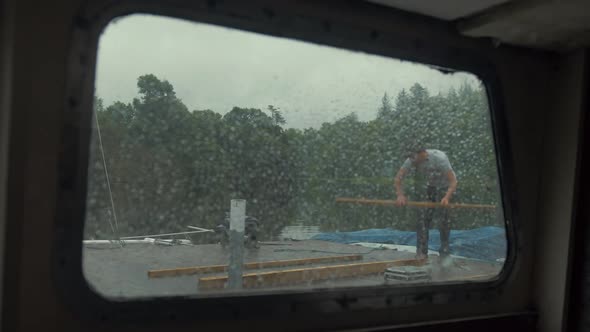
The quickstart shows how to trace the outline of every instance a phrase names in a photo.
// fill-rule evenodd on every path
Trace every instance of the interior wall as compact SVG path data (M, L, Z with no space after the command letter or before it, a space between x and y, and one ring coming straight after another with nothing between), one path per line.
M581 129L578 156L578 168L576 172L576 187L574 209L574 221L570 235L569 280L566 290L567 299L564 308L566 326L563 330L570 331L586 331L590 330L590 287L590 240L590 226L588 222L590 218L590 176L586 170L590 164L590 127L590 118L588 114L590 103L590 95L587 90L590 85L590 49L585 49L585 60L583 72L584 77L582 101L582 112L580 124Z
M12 48L12 41L11 37L12 29L12 12L13 4L11 0L0 0L0 326L2 326L2 297L4 264L5 226L6 222L5 215L6 188L7 158L10 114L9 110L10 102L10 86L9 82L11 74Z
M535 262L532 276L534 283L534 302L539 314L539 331L561 331L567 318L564 314L565 302L567 298L566 289L568 282L568 261L572 223L575 180L578 151L578 141L582 107L585 56L583 50L562 57L556 64L554 75L549 81L552 86L551 93L551 107L545 118L542 158L537 166L542 170L542 176L539 194L539 214L537 220L538 226Z
M33 0L22 0L15 3L15 41L14 56L11 62L12 109L7 212L11 222L8 231L6 263L12 267L5 274L7 287L4 297L10 305L10 322L3 325L13 331L30 331L48 329L67 331L133 330L128 326L114 326L109 322L86 322L78 319L70 308L65 306L52 279L52 260L56 197L59 142L61 131L61 116L65 103L65 74L68 69L68 54L71 30L78 2L74 0L58 0L44 4ZM468 302L439 305L431 303L402 309L372 310L368 307L363 310L331 314L323 317L312 317L290 322L288 328L333 327L337 324L352 326L356 324L382 324L400 321L422 321L482 314L521 311L531 307L531 267L536 250L534 233L537 226L537 194L539 190L540 166L546 157L541 151L545 115L552 111L551 90L555 85L548 83L553 71L554 58L541 53L504 48L495 49L488 45L474 42L442 29L437 24L400 16L380 10L356 16L355 8L340 7L336 10L333 5L316 5L305 1L308 12L336 20L342 17L354 24L365 24L381 31L389 31L395 34L421 34L420 40L410 36L398 42L408 46L407 53L430 54L428 40L435 40L439 44L460 45L477 51L482 56L488 56L498 71L508 123L508 130L513 143L510 147L513 162L506 170L514 173L513 199L519 226L517 251L519 260L502 293L492 301L472 299L477 305ZM267 320L246 323L227 322L199 323L199 327L205 330L220 327L251 327L260 330L273 330L272 317ZM192 331L196 325L169 322L163 322L166 328ZM151 326L144 329L156 330L159 326ZM566 121L561 128L567 131ZM561 189L567 192L567 183Z
M6 233L4 266L9 267L4 271L3 312L2 331L60 330L56 322L65 318L58 314L60 306L53 284L51 271L55 198L55 191L57 180L57 157L59 149L61 113L64 105L64 86L70 30L73 22L75 9L78 5L77 1L57 1L53 2L19 1L14 0L11 18L12 23L13 51L9 66L13 72L7 83L10 88L10 124L6 202Z

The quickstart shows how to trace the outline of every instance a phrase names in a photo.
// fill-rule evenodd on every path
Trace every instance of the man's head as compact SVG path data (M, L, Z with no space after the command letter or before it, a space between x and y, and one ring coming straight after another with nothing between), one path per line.
M404 147L404 156L414 163L414 162L418 162L422 160L422 156L424 155L426 148L424 144L421 140L416 139L412 139L407 142Z

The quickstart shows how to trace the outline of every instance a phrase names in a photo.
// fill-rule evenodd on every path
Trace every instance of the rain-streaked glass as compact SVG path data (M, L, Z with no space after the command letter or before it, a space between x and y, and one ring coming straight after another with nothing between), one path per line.
M132 297L211 294L258 291L309 290L339 287L404 284L412 287L439 282L480 282L496 278L504 263L507 245L489 106L483 83L469 72L444 73L423 64L220 27L149 15L133 15L113 21L104 31L99 46L83 250L84 275L95 290L108 297ZM406 204L401 204L393 179L405 163L409 165L400 184ZM441 250L441 232L448 232L448 256ZM423 154L427 171L412 163ZM450 172L456 180L456 189L450 188ZM443 180L431 180L432 173Z

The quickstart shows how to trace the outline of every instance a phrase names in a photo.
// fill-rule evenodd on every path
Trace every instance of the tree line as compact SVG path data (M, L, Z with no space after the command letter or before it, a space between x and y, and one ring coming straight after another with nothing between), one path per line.
M500 204L494 148L485 89L465 84L459 89L433 95L418 83L398 93L394 99L384 94L374 120L361 122L354 112L331 123L324 123L318 128L286 129L286 122L279 108L269 104L266 110L236 107L223 115L209 110L190 110L177 96L171 83L148 73L137 79L139 95L130 102L117 101L106 106L100 98L95 98L95 120L89 166L85 237L94 239L113 238L112 224L117 216L118 236L138 235L187 230L188 224L212 229L228 212L230 199L247 199L247 214L259 219L263 238L273 238L284 226L300 223L318 225L325 231L341 231L380 227L408 230L415 229L411 208L353 206L335 202L335 197L358 197L394 200L393 176L404 160L403 150L409 139L418 139L447 153L459 180L456 202ZM480 211L454 211L453 228L462 229L501 224L498 214ZM413 186L409 178L406 186Z

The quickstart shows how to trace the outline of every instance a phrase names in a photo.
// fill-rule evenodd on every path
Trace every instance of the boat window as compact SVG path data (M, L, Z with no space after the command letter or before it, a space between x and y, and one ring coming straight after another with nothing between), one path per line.
M232 293L302 291L382 285L421 285L491 281L500 274L507 254L507 239L490 110L484 82L466 71L443 71L428 65L200 23L147 15L133 15L112 21L101 35L98 53L83 244L83 272L90 285L105 297L124 298L180 295L203 296Z

